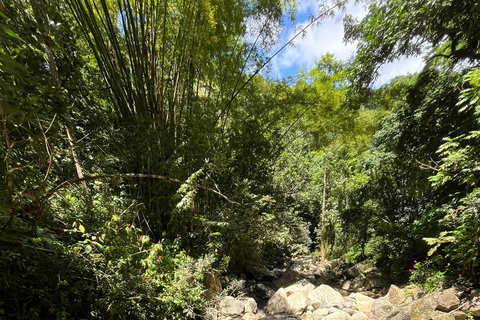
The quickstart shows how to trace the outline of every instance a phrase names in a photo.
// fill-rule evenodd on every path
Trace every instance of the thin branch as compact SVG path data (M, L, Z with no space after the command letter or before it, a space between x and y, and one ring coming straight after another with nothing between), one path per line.
M437 168L431 166L427 164L425 164L417 160L415 160L419 165L420 163L420 168L424 170L432 170L438 172L442 171L441 170Z
M287 42L262 64L247 80L238 90L236 93L234 93L224 109L217 118L213 125L215 125L218 121L228 110L236 98L239 94L262 69L267 65L281 52L289 45L293 43L296 38L302 34L309 28L330 12L335 8L340 5L337 4L327 9L316 17L311 20L308 24L299 31Z
M284 137L301 118L314 106L332 89L335 85L336 84L332 84L329 88L316 99L311 105L307 107L303 113L293 122L278 140L274 148L276 148Z
M144 178L159 179L168 181L173 182L179 184L186 184L215 194L226 200L228 202L232 204L241 205L240 203L231 200L220 192L208 187L194 183L192 183L165 176L150 174L129 173L125 174L113 174L93 176L88 176L81 178L77 178L65 181L53 188L43 197L42 202L46 203L51 196L61 189L73 184L82 183L80 182L89 181L111 179L134 178Z

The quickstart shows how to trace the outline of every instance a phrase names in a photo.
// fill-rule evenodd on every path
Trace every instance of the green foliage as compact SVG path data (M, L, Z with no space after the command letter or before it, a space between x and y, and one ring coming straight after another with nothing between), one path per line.
M418 286L427 293L432 292L436 290L442 289L446 284L446 274L448 266L445 266L444 258L440 255L436 254L430 260L428 258L424 261L417 262L415 259L413 262L414 264L410 270L408 271L411 272L410 281Z
M394 0L382 1L378 0L369 3L369 11L366 17L359 22L350 17L345 21L345 38L350 41L358 41L355 62L352 68L352 79L355 86L370 85L378 75L379 66L397 59L403 56L416 56L425 55L429 58L427 62L437 62L441 58L458 65L463 61L474 62L480 58L478 40L480 36L478 31L471 27L478 22L479 5L475 0L457 2L453 1L419 0L412 1ZM425 46L431 46L432 50L426 51Z

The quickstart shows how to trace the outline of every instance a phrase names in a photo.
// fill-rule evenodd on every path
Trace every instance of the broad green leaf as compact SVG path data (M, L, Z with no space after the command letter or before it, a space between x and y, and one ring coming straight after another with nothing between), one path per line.
M4 25L0 25L0 29L1 29L8 35L14 38L23 42L26 42L21 38L14 32L10 29Z

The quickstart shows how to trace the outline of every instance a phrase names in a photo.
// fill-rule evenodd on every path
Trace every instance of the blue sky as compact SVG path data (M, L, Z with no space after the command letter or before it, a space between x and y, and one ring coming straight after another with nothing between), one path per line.
M351 58L355 50L355 44L345 44L343 41L343 19L346 14L350 14L360 19L364 16L366 11L362 4L355 4L354 1L350 1L347 6L345 12L337 12L334 17L323 20L320 24L309 28L305 37L299 36L295 41L293 46L288 46L271 61L269 76L273 78L279 78L291 75L295 75L299 68L311 68L318 59L323 55L327 53L332 53L339 59L346 61ZM316 14L317 10L317 0L298 0L297 21L292 25L287 22L281 36L278 45L271 49L272 54L275 52L295 35L294 28L307 24L311 16ZM419 71L423 66L423 62L422 58L407 58L385 65L380 71L381 75L374 85L378 86L388 82L397 75L403 75Z

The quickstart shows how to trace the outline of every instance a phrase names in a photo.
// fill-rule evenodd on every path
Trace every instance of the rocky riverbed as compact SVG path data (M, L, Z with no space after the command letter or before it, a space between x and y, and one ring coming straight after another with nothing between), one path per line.
M427 294L414 285L404 286L397 282L405 281L407 275L398 274L389 276L377 269L373 263L365 261L349 267L346 263L340 260L335 260L320 264L309 257L298 257L293 260L290 268L269 270L260 270L254 275L255 281L246 279L244 275L233 280L237 297L227 296L220 299L215 308L209 309L204 318L208 320L277 320L295 320L362 320L366 319L379 320L451 320L480 319L480 289L457 287ZM219 290L220 279L213 276L206 282L208 290Z

